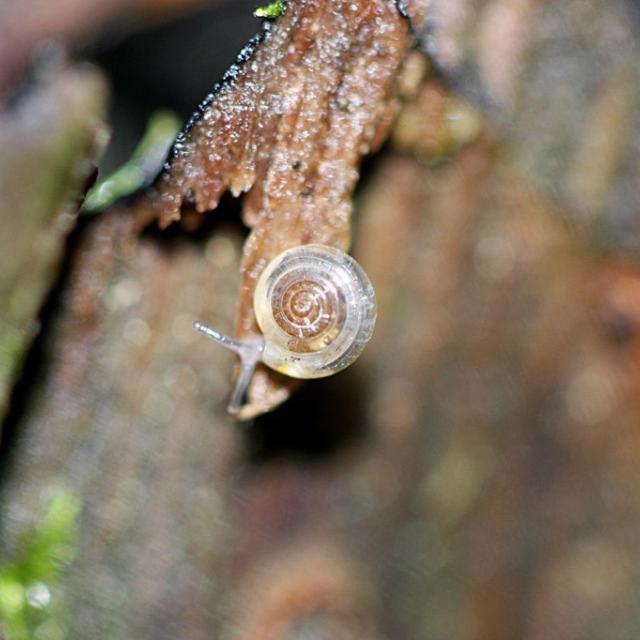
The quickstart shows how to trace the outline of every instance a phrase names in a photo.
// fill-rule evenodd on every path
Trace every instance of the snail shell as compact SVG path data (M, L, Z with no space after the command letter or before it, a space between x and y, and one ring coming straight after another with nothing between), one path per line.
M257 364L262 362L273 369L292 377L305 379L329 376L349 366L360 354L372 335L376 318L376 305L374 289L365 273L352 257L333 247L317 244L308 244L287 250L270 262L259 277L254 294L254 312L263 335L240 340L231 338L200 322L194 324L195 329L238 355L241 361L240 372L228 407L229 413L238 413Z
M315 244L301 246L285 251L268 264L258 280L254 295L254 310L258 324L264 336L263 362L277 371L296 378L317 378L331 375L349 366L360 354L372 335L376 318L376 306L374 289L364 271L352 257L333 247Z

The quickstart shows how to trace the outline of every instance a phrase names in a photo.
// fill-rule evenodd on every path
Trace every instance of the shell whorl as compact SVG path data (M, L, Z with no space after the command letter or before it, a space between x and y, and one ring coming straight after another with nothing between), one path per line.
M353 258L333 247L312 244L296 247L281 254L268 264L258 280L254 296L254 311L265 341L263 360L267 365L290 376L301 378L312 378L330 375L344 368L356 359L372 335L376 315L375 294L367 276Z
M283 333L290 337L288 345L291 351L301 353L317 351L327 347L336 337L343 328L346 320L345 306L347 302L344 292L329 274L321 270L317 273L306 273L301 269L290 269L274 285L269 299L274 320Z

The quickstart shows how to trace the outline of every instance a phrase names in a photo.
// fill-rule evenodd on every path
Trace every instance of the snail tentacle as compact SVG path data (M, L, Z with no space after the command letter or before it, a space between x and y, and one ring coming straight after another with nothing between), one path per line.
M234 414L238 412L242 405L256 366L262 359L262 355L264 348L264 340L258 336L252 340L239 340L229 337L197 320L194 324L195 329L219 344L236 353L240 359L240 372L233 392L227 408L228 413Z

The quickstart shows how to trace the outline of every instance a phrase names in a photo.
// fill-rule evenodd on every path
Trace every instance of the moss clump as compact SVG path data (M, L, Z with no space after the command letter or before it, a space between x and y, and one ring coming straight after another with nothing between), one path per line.
M19 550L12 561L0 564L0 637L16 640L29 640L43 637L47 638L64 637L63 613L57 583L64 569L74 557L76 544L76 523L80 508L79 501L68 491L60 490L53 497L41 522L32 530L25 535Z
M119 199L129 195L145 185L156 176L162 165L169 149L179 130L181 123L177 115L170 111L162 110L153 114L149 120L144 135L128 161L109 176L103 179L92 188L87 195L83 208L84 213L100 211L110 206Z
M257 17L270 19L274 19L280 16L284 12L285 8L285 0L275 0L267 5L257 8L254 12L254 16Z

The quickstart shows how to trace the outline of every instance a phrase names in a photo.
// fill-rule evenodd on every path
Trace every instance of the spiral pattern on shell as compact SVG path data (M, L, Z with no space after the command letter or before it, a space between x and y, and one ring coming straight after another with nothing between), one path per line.
M327 289L323 283L306 279L288 283L276 300L272 300L275 318L281 328L292 337L303 338L315 337L324 333L330 325L340 302L335 289Z
M288 375L300 378L312 378L330 375L346 367L356 359L372 335L376 316L375 294L366 274L353 258L335 248L323 245L311 244L288 250L278 256L265 268L258 281L254 296L254 311L265 340L263 359L267 365Z

